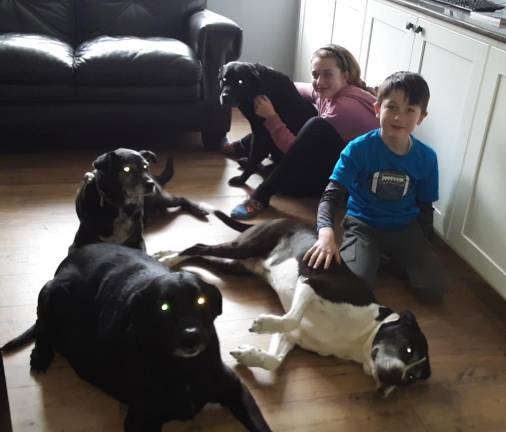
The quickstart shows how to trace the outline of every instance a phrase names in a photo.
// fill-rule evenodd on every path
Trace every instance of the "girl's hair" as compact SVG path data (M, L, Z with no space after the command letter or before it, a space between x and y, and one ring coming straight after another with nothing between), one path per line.
M311 57L311 62L316 58L333 58L335 61L338 68L343 72L348 72L348 83L368 91L374 94L374 90L367 87L365 82L360 78L361 72L360 67L357 61L351 53L345 48L341 46L333 44L328 44L315 51Z

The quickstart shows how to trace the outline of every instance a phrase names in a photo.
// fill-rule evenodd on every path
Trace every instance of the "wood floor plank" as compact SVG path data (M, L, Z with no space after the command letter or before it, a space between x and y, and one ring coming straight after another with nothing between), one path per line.
M382 303L398 310L411 309L428 337L433 374L430 380L408 388L397 389L388 399L382 399L376 394L373 380L362 372L360 365L330 357L324 357L296 348L276 373L237 366L229 351L243 343L268 348L269 337L248 332L251 322L261 312L281 313L279 302L266 284L256 277L232 275L191 264L185 266L219 287L224 297L223 313L216 321L224 361L234 369L252 392L274 431L306 432L385 431L391 432L506 431L506 309L503 300L463 261L440 240L435 246L448 276L449 292L443 304L431 306L418 303L412 293L394 276L385 272L379 274L375 293ZM2 154L0 160L0 345L33 324L38 292L65 256L78 225L74 207L75 192L84 173L91 169L91 163L103 150L90 148L77 150L47 149L43 151L13 152ZM58 356L48 373L33 377L29 371L30 347L4 358L14 432L85 431L121 432L126 408L78 378L65 360ZM170 192L229 211L248 194L246 189L228 187L227 180L238 172L236 163L216 153L203 150L194 134L180 140L180 146L157 150L161 160L153 169L160 172L168 156L174 157L175 175L166 188ZM180 250L197 242L216 243L233 239L236 233L212 217L207 224L186 214L171 213L166 216L152 220L145 236L149 253L163 249ZM191 422L166 424L163 431L187 432L194 431L236 432L242 428L230 413L217 405L210 405ZM297 217L314 224L317 199L294 199L280 196L272 199L272 207L260 219L284 216ZM235 112L230 139L237 139L247 132L247 123ZM253 188L262 180L255 175L248 183Z

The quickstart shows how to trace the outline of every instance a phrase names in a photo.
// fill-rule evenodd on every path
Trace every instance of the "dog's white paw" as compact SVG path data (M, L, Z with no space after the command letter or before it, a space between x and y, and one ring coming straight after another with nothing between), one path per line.
M166 251L160 251L152 254L152 257L164 264L168 267L171 267L176 265L180 262L184 260L184 257L181 257L178 252L168 250Z
M283 322L283 318L278 316L266 314L260 314L255 320L249 330L251 332L262 334L271 334L281 332L285 332Z
M264 369L270 370L274 370L278 367L280 362L274 357L269 354L263 350L259 348L248 345L242 345L234 350L230 351L230 353L236 360L240 364L249 367L260 367Z

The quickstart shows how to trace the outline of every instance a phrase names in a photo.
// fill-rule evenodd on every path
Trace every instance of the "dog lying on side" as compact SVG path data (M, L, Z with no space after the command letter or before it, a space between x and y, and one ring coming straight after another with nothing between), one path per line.
M228 183L232 186L242 186L256 170L258 165L271 153L275 162L283 155L273 142L268 130L264 127L264 119L255 114L253 99L259 95L266 95L271 101L276 111L291 132L296 135L308 119L317 115L317 111L313 104L307 101L302 97L289 77L280 72L257 63L256 64L234 61L224 65L219 74L221 92L220 101L222 105L228 105L237 106L241 112L250 124L252 135L247 163L242 165L243 171L241 175L231 178Z
M199 218L205 218L208 212L186 199L172 196L163 190L163 186L173 177L172 159L168 160L166 167L160 176L155 176L149 173L150 164L158 161L156 154L150 151L144 150L138 152L130 149L119 148L113 151L100 155L93 163L93 172L85 174L76 198L76 209L80 224L73 243L70 247L69 251L91 243L103 242L119 244L143 250L146 250L143 235L144 218L155 212L178 206Z
M39 294L36 323L27 331L1 348L5 353L35 340L35 346L31 354L31 369L35 372L47 371L52 361L54 351L62 353L80 377L129 406L124 425L125 431L150 432L160 431L165 421L192 419L207 402L219 403L229 408L238 420L250 431L271 431L252 396L243 384L221 360L219 344L213 322L222 311L222 297L217 288L189 271L173 272L141 251L119 245L102 243L82 247L67 257L59 266L53 279L46 284Z
M214 211L215 215L232 228L242 232L234 241L212 246L197 244L179 253L163 252L156 254L157 258L166 265L173 266L185 259L193 257L217 257L235 265L240 264L246 269L264 278L276 292L285 311L283 316L263 314L256 319L251 328L252 332L273 334L268 352L252 346L241 346L230 353L240 364L274 370L278 368L290 350L296 345L324 356L331 355L344 359L350 359L362 364L365 373L373 377L380 393L385 397L397 386L408 385L420 380L429 378L431 372L427 342L413 314L408 311L398 314L379 304L366 284L349 270L345 264L334 263L329 270L316 270L309 268L303 260L304 253L317 241L315 231L304 224L286 219L269 220L253 226L238 222L218 211Z

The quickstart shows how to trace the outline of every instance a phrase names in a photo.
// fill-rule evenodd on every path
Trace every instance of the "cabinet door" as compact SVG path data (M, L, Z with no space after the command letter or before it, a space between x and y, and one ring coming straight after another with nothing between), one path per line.
M335 0L302 0L300 7L298 42L294 79L296 81L311 82L310 60L311 56L315 50L331 41L335 4Z
M342 46L349 50L359 62L360 57L363 29L367 0L337 0L335 9L332 39L332 43Z
M363 70L363 77L369 86L379 85L385 78L394 72L409 69L410 61L414 38L412 30L406 28L409 23L415 25L417 17L396 8L374 1L369 0L367 7L360 62Z
M450 243L465 260L472 266L506 299L506 225L505 221L506 209L506 89L506 52L495 48L491 48L481 89L464 164L458 187L455 211L450 232Z
M416 34L410 70L421 73L428 82L431 94L428 110L429 114L422 124L413 134L436 150L438 157L440 181L440 199L435 204L434 226L437 232L447 239L458 178L461 170L479 90L480 82L484 69L488 49L488 45L439 25L420 19L417 24L422 30Z

